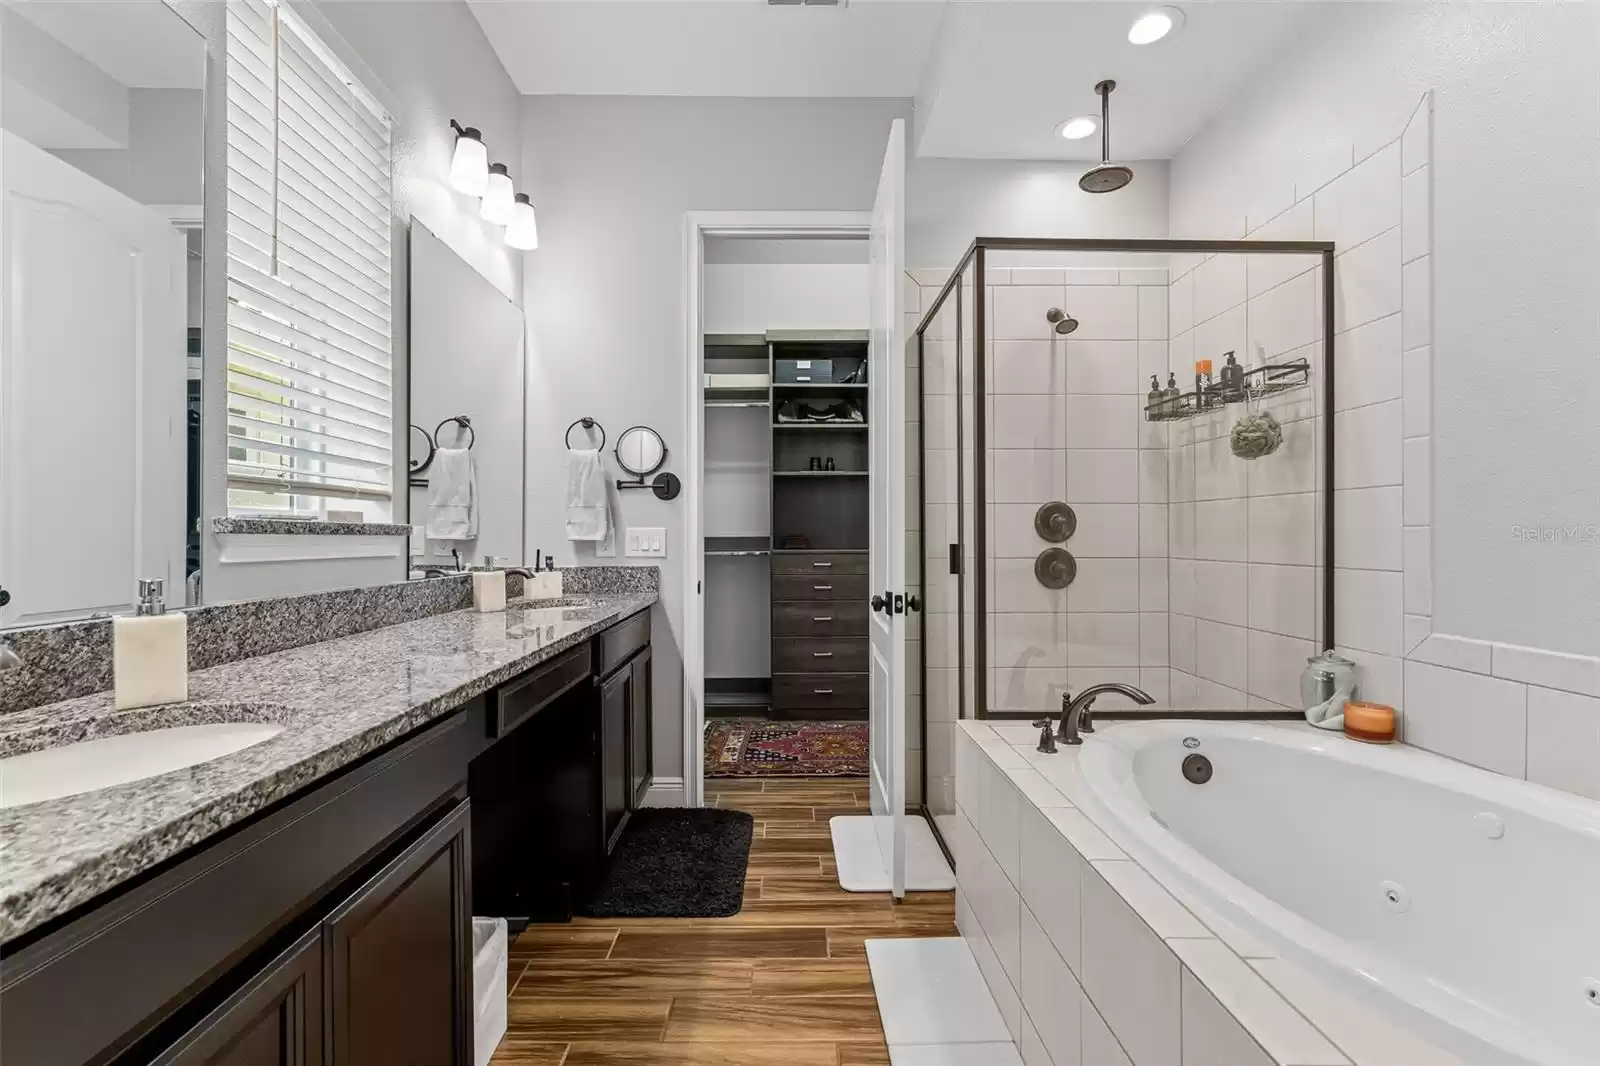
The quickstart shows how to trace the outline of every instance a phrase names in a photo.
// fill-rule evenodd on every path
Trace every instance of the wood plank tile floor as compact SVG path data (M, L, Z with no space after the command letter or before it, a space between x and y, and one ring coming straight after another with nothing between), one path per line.
M570 924L529 926L510 947L508 1032L492 1062L498 1066L882 1066L889 1062L863 944L868 937L956 936L953 893L913 893L897 905L887 895L847 894L837 884L827 821L835 815L868 811L867 781L853 778L707 779L710 805L748 811L756 820L742 912L726 919L579 919Z

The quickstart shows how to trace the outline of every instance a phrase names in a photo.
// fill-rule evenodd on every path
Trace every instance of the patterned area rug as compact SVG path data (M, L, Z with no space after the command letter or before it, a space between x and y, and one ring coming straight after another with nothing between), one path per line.
M869 725L864 722L774 722L758 720L716 720L707 723L705 735L705 774L706 778L768 776L866 776L869 771Z

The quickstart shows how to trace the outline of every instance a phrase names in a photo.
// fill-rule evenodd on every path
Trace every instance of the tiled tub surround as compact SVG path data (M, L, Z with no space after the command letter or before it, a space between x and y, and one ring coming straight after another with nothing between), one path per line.
M245 601L187 609L190 670L198 670L470 607L472 601L471 584L466 574L399 582L297 596ZM0 632L22 660L22 668L0 673L0 722L5 714L107 690L112 685L111 624L106 618ZM563 570L563 589L572 594L611 592L654 592L660 587L657 567L595 566ZM508 576L508 597L520 596L521 578Z
M966 720L957 725L957 812L951 834L958 872L957 919L1027 1066L1462 1066L1463 1062L1275 955L1268 947L1186 896L1183 903L1124 849L1090 799L1077 761L1082 750L1063 747L1054 756L1034 752L1038 732L1026 726L991 726ZM1099 735L1143 727L1107 725Z
M181 713L187 725L207 720L207 704L247 703L261 716L288 725L280 735L228 757L133 783L0 812L0 941L11 939L255 813L656 602L654 588L641 591L591 592L593 606L532 606L514 602L506 612L481 614L461 608L356 634L218 665L190 674L191 713L171 708L117 713L107 691L0 717L0 756L174 721Z

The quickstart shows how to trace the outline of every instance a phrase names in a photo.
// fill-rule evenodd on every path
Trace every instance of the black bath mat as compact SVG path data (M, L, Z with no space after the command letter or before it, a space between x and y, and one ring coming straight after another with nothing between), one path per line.
M716 809L650 808L636 812L612 856L611 867L595 898L582 912L594 918L663 918L728 917L740 912L753 830L753 817L745 812Z

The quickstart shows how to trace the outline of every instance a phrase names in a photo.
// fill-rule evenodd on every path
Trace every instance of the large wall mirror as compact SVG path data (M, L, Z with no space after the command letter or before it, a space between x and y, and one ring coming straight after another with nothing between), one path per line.
M182 604L187 579L198 570L203 175L206 49L202 36L161 0L80 0L0 5L0 247L0 598L0 626L30 625L129 610L138 577L162 577L169 603Z

